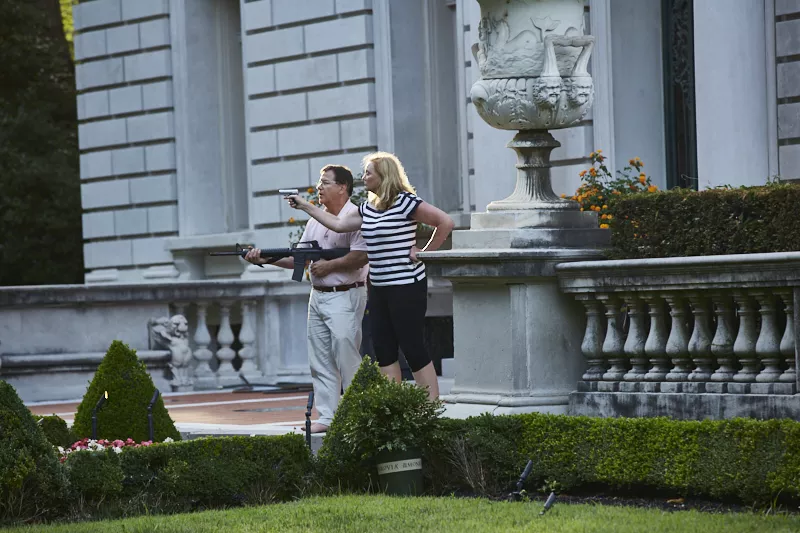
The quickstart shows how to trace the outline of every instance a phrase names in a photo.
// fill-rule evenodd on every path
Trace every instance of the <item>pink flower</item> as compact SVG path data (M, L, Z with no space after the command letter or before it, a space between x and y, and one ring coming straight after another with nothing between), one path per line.
M113 446L116 447L121 447L125 446L126 443L123 441L119 439L113 441Z

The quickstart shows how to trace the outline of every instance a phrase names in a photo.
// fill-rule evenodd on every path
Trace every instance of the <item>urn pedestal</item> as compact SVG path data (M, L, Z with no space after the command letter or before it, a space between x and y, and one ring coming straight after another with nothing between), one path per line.
M507 146L517 153L517 179L515 189L508 197L491 202L485 212L472 213L470 230L454 231L452 250L421 253L429 273L452 281L455 355L455 382L450 394L443 397L446 403L445 416L465 417L487 412L499 414L530 412L566 413L569 395L581 377L585 363L581 353L584 313L581 305L559 292L554 267L560 262L599 259L609 239L608 231L599 228L596 213L582 212L576 202L557 197L552 191L549 153L560 145L547 130L574 126L586 116L593 102L593 84L587 68L595 38L584 34L584 0L479 0L482 17L473 51L482 76L472 87L471 99L479 115L494 128L518 131Z

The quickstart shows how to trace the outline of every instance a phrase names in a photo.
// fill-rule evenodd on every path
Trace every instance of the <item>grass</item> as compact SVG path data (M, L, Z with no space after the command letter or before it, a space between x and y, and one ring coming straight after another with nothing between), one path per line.
M545 516L539 516L543 502L512 503L475 499L451 498L396 498L377 496L310 497L293 503L165 516L147 516L111 521L21 527L4 530L22 533L107 533L111 531L123 533L198 533L223 531L227 533L275 532L383 532L434 531L438 533L487 532L515 532L584 533L612 531L616 533L718 532L733 533L756 532L760 533L800 531L800 516L723 513L715 514L692 511L667 511L629 507L556 503Z

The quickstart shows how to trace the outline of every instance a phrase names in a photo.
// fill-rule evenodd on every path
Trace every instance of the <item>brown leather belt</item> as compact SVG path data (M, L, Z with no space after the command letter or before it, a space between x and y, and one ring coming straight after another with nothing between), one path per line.
M322 292L343 292L351 289L360 287L365 286L365 282L356 282L351 284L335 286L331 287L321 286L313 286L313 289Z

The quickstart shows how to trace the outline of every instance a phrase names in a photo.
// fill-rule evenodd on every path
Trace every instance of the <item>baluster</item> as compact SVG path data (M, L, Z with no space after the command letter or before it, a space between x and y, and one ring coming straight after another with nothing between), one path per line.
M776 302L770 291L755 291L751 293L759 304L759 312L761 316L761 326L755 349L756 354L765 367L756 377L756 382L777 382L782 372L780 365L781 361L780 344L780 339L776 322Z
M712 297L717 323L717 327L711 345L711 352L719 365L716 371L711 375L710 380L714 382L731 382L738 370L737 360L734 354L733 347L736 334L733 309L730 298L722 293L713 293Z
M239 340L243 347L239 351L239 356L242 361L240 373L244 375L246 379L256 378L260 377L260 373L255 362L255 357L256 353L255 346L256 335L253 327L254 319L254 302L250 301L246 301L242 303L242 326L239 335Z
M194 374L196 378L195 386L199 389L208 389L216 386L216 378L209 364L212 359L213 354L208 347L211 341L211 337L208 330L207 323L207 315L208 303L204 302L198 302L196 306L197 308L197 327L193 338L194 342L197 347L193 353L194 358L197 362L194 370Z
M623 380L636 382L644 380L649 368L649 361L646 356L645 351L645 345L647 337L646 332L646 313L644 307L644 303L634 294L627 294L622 297L628 310L628 315L630 322L628 334L624 347L624 353L630 360L631 366L631 370L623 376Z
M690 362L688 348L688 340L689 336L686 329L684 301L683 297L676 294L668 294L663 297L667 302L670 308L671 326L670 332L666 347L666 353L671 359L673 366L665 378L667 382L678 382L687 381L690 371Z
M734 299L738 307L739 323L738 333L733 347L734 353L742 367L733 377L734 381L740 383L754 382L760 370L760 362L756 357L755 351L757 338L757 328L756 313L749 295L737 291L734 295Z
M601 304L590 294L583 294L576 297L585 306L587 320L585 332L581 347L582 352L587 361L588 366L586 372L582 375L582 380L587 381L598 381L602 379L606 365L603 355L604 322L602 318L603 313L601 308Z
M230 320L231 302L227 301L220 301L220 328L217 335L217 342L219 346L217 353L217 358L219 362L219 366L217 370L218 381L221 386L240 382L237 374L232 365L232 362L235 357L236 353L231 347L235 339L231 326Z
M786 316L786 324L783 336L780 343L780 353L784 357L787 368L779 378L779 382L788 383L796 383L795 346L793 307L793 298L791 290L781 290L776 292L784 304L784 308Z
M651 365L650 369L645 376L645 380L659 382L664 380L670 369L666 355L667 329L662 302L659 296L648 294L641 297L648 304L648 313L650 317L650 328L645 345L645 353L648 357Z
M624 344L622 331L618 322L620 311L619 299L611 295L597 295L598 300L602 301L606 309L605 315L607 323L606 333L602 348L604 357L610 363L610 368L603 374L602 379L605 381L621 381L627 370L627 361L624 355L623 348Z
M688 353L690 354L695 365L695 369L688 376L688 381L699 382L704 382L709 381L713 371L713 361L711 357L711 340L712 336L709 328L708 303L706 299L702 294L696 293L689 293L689 299L694 319L694 325L691 337L688 344Z

